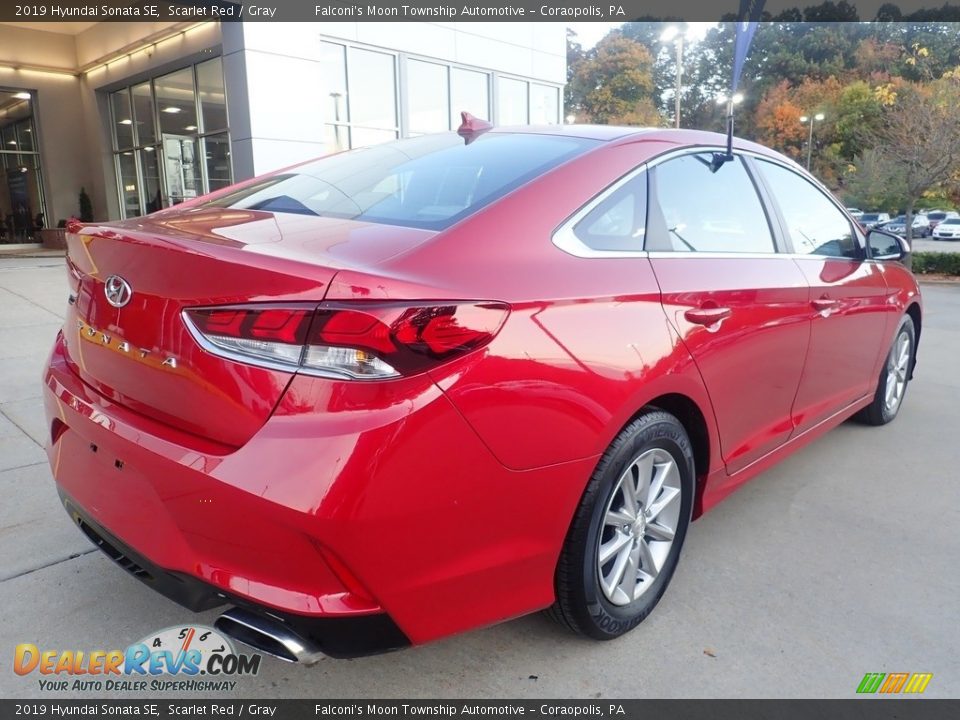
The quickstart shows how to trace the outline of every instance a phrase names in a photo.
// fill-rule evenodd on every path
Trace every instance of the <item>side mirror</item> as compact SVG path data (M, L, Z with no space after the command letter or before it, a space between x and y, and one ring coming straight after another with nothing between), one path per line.
M867 241L870 248L871 258L878 261L899 261L910 267L910 258L911 250L909 245L905 239L893 233L874 228L867 235Z

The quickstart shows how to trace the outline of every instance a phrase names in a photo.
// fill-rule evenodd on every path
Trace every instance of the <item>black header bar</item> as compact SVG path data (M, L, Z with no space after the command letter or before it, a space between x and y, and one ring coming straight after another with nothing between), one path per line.
M740 0L606 0L602 2L523 0L268 0L261 2L232 2L225 0L74 0L36 1L4 0L0 5L0 22L116 22L145 21L300 22L344 21L498 21L519 22L544 21L567 22L578 21L621 22L643 20L719 21L736 19ZM882 0L827 1L818 4L813 0L767 0L762 20L796 17L790 13L816 9L816 18L821 21L875 20L883 7L882 17L890 17L890 6L897 6L899 19L913 21L960 21L960 4L944 4L935 0L900 0L889 3Z

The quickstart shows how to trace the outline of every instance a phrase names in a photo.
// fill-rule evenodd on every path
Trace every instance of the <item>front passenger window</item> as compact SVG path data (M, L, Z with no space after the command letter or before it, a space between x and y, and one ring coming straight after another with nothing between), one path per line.
M856 259L860 256L859 246L850 223L845 214L819 189L797 173L771 162L759 160L763 175L769 184L786 223L795 253Z

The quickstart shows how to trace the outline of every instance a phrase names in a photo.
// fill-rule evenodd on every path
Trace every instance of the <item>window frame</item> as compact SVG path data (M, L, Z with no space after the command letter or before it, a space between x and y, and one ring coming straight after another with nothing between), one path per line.
M579 219L572 224L572 230L578 241L587 247L599 252L606 251L616 251L611 248L598 248L577 231L580 225L589 220L594 213L603 209L605 205L617 199L621 192L627 191L626 198L632 199L633 209L634 232L630 235L639 250L644 249L649 214L648 207L650 196L650 184L648 174L642 172L635 174L615 190L608 194L592 207ZM633 192L629 187L634 183L642 182L642 192ZM638 220L642 225L643 234L638 236L636 231ZM637 211L641 202L642 196L642 219ZM614 208L621 201L617 201L613 206ZM628 251L632 249L624 248L618 248ZM614 235L606 237L613 239Z
M752 162L756 167L756 174L766 190L770 207L777 218L788 254L797 259L813 259L822 261L826 259L860 263L871 259L865 234L861 232L859 224L853 220L846 208L833 195L827 188L814 178L808 177L790 165L768 156L757 154ZM828 200L846 220L850 228L852 236L855 240L858 252L855 258L850 257L797 252L787 228L786 219L759 162L767 162L791 173L807 183Z
M202 194L210 194L205 142L207 138L224 136L231 148L232 144L230 129L229 104L226 97L226 83L224 79L224 114L226 128L207 128L205 124L197 74L198 66L216 60L220 61L221 75L223 71L223 59L221 54L210 57L198 58L187 64L144 77L138 76L124 80L118 85L113 85L97 90L106 98L106 115L110 124L111 157L115 182L115 194L121 219L146 216L147 212L147 199L143 192L146 182L140 154L151 146L161 159L163 157L163 134L160 111L156 90L156 81L168 75L190 69L193 81L193 99L197 128L193 133L197 154L202 157L198 161ZM131 132L132 146L120 147L116 130L118 124L112 96L125 92L131 111L131 120L137 118L133 97L133 88L142 85L148 85L150 92L149 97L155 137L153 142L149 143L139 137L139 130L135 121ZM128 215L125 200L120 164L120 156L128 152L133 154L138 185L139 214L135 216ZM158 161L158 173L163 210L173 206L167 194L166 162ZM234 181L234 169L231 155L229 171L232 185Z
M602 189L558 225L551 235L551 242L559 249L573 256L585 258L654 258L658 257L723 258L761 258L830 259L856 262L873 261L867 256L865 235L836 198L819 182L806 176L787 161L756 151L735 148L733 154L741 158L756 189L774 238L775 252L767 253L745 252L693 252L666 250L651 250L646 247L646 232L644 249L607 251L594 250L582 242L573 231L574 226L606 198L639 173L653 170L657 165L683 155L717 152L726 154L726 147L715 145L692 145L687 147L666 151L641 163ZM760 168L756 166L756 160L763 160L794 173L825 195L850 223L860 251L860 259L796 253L790 240L781 211ZM649 232L651 208L656 199L651 188L654 183L648 178L647 222L646 227Z
M554 245L568 254L584 258L646 258L665 257L734 258L740 257L763 258L785 257L790 255L790 249L785 240L781 217L772 208L772 202L765 184L757 177L758 171L752 167L753 156L764 157L756 153L734 149L734 155L742 160L768 222L774 245L773 252L694 252L654 249L647 248L647 239L651 225L651 210L657 201L655 190L655 169L657 165L685 155L718 152L726 153L726 147L708 145L695 145L663 152L639 164L604 188L564 220L552 233L551 240ZM647 214L643 248L636 250L596 250L586 245L574 232L575 226L594 209L636 176L645 172L650 172L647 182Z
M44 164L41 151L41 134L37 90L0 84L0 90L9 93L17 93L26 92L30 94L30 117L10 123L14 137L17 143L15 150L5 150L6 144L0 144L0 172L17 167L28 167L27 160L29 159L35 172L35 178L39 203L39 209L34 213L39 212L44 215L44 228L55 227L54 219L50 217L47 205L48 197ZM20 127L29 125L32 145L31 151L22 149L19 138L27 132ZM7 228L8 232L12 233L12 228ZM5 222L7 218L0 218Z
M642 246L637 250L598 250L587 245L575 232L576 226L595 209L631 181L648 171L649 166L646 162L640 164L601 190L560 224L551 235L551 242L561 250L573 256L584 258L644 258L648 256L645 246L646 236ZM645 221L645 229L648 225L651 199L649 176L646 180L647 202L647 217Z
M716 258L729 257L774 257L785 254L788 248L783 231L783 226L779 219L775 220L771 211L768 194L758 181L757 172L744 154L735 150L733 156L740 161L755 194L766 221L772 245L772 250L761 252L752 250L736 251L692 251L656 248L648 248L648 243L651 227L665 236L667 232L660 210L657 166L691 155L709 154L717 151L698 146L683 149L657 158L657 162L651 165L651 175L648 187L648 205L647 232L644 239L644 249L651 253L665 254L671 257L683 256Z
M356 49L373 51L394 56L394 83L397 117L396 140L423 134L411 131L409 114L410 106L409 102L410 86L407 78L408 64L411 60L443 66L446 70L447 102L451 117L450 130L456 130L459 124L455 119L461 111L478 112L478 108L453 108L453 70L460 70L481 74L485 79L487 108L482 109L485 119L500 125L499 85L502 79L524 82L527 106L526 125L530 122L533 85L551 88L557 92L558 112L555 125L562 125L564 121L564 104L563 85L537 78L528 77L461 62L418 53L390 49L344 38L322 34L317 37L319 42L343 47L347 81L347 92L349 97L349 68L351 51ZM354 149L361 146L353 144L352 129L354 124L352 117L349 121L337 121L323 119L323 125L337 125L347 129L347 149Z

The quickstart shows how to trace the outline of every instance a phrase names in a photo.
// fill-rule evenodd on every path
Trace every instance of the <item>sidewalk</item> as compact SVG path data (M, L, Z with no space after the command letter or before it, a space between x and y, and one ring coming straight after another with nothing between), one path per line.
M48 252L39 257L23 255L11 257L0 254L0 493L5 500L0 508L0 580L30 572L90 551L90 546L76 531L61 508L52 483L43 446L47 431L40 400L42 361L62 323L66 297L65 269L62 258Z
M32 243L24 244L0 244L0 259L16 257L61 258L65 256L65 249L53 249L45 248L38 244Z

